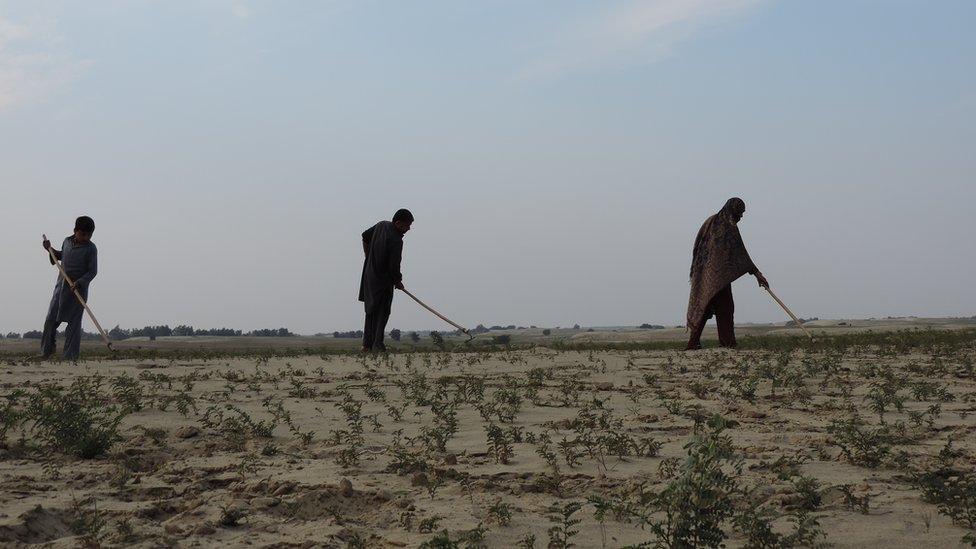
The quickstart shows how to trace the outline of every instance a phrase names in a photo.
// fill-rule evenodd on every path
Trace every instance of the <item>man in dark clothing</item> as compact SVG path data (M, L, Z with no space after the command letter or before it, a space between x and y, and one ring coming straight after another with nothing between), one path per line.
M41 342L43 358L48 358L56 351L56 337L57 329L62 322L67 323L63 353L64 358L70 360L78 360L82 331L81 326L84 309L74 293L75 288L87 302L89 285L97 273L97 248L91 239L95 226L91 217L83 216L76 219L73 235L65 238L61 250L52 250L55 256L60 260L65 271L74 284L69 285L59 271L58 279L46 318ZM50 241L44 239L43 246L46 251L51 247ZM55 261L47 254L52 266Z
M737 345L734 333L734 304L730 283L747 273L754 275L761 287L768 288L768 282L752 261L744 245L737 224L745 212L745 204L740 198L730 198L719 212L706 220L697 235L694 247L692 264L690 272L691 290L687 315L687 326L691 334L686 350L701 349L700 338L706 322L714 314L717 323L720 345L724 347L733 347Z
M365 325L362 352L385 351L384 338L385 330L391 311L394 288L403 289L402 276L400 269L404 235L409 231L414 220L413 216L407 209L400 209L395 214L392 221L382 221L362 233L363 246L365 258L359 294L359 300L365 303Z

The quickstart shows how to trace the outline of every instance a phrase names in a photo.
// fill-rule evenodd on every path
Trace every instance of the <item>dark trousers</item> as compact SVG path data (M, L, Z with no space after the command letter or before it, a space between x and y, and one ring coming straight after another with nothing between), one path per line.
M82 330L82 315L78 314L73 316L67 323L65 334L65 339L63 349L63 357L68 360L77 360L79 356ZM58 321L55 313L49 312L47 319L45 320L44 329L41 342L41 353L45 358L54 354L56 350L56 337L57 329L62 321Z
M699 324L696 330L691 333L687 348L696 349L701 347L700 338L707 320L714 313L718 331L720 346L725 347L737 347L734 331L734 302L730 284L717 293L709 303L705 317Z
M370 350L382 351L386 350L384 343L385 329L391 313L393 295L392 293L387 297L381 299L372 312L367 310L365 320L363 343L363 347Z

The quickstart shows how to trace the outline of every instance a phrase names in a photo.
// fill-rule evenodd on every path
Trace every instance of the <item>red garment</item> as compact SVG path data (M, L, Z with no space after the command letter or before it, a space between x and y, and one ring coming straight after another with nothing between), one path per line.
M716 317L720 346L733 348L737 346L734 330L734 302L730 284L718 291L708 304L704 317L696 323L688 342L687 349L697 349L701 348L700 338L706 322L713 314Z
M691 287L686 324L691 332L700 332L703 319L710 318L709 309L713 299L721 290L746 273L756 274L758 270L747 252L736 224L745 209L745 203L740 199L732 197L718 213L708 218L702 226L695 240L690 277Z

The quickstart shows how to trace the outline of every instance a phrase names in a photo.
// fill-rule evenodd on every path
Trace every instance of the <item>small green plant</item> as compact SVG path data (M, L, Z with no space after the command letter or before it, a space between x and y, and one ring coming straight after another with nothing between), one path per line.
M707 399L710 389L709 385L707 383L697 380L689 384L689 389L695 397L702 400Z
M638 547L683 548L690 547L721 547L728 536L724 524L734 516L741 492L737 481L743 464L732 456L733 448L731 438L723 432L734 423L716 414L702 423L702 429L695 433L685 447L688 457L682 462L674 458L664 459L659 467L660 478L669 481L660 492L647 491L641 484L637 493L624 500L591 499L597 506L598 520L611 511L618 517L628 517L644 527L648 527L655 538Z
M0 402L0 444L5 442L8 431L20 424L22 413L21 407L22 405L21 400L25 394L23 390L17 389L4 396L1 404Z
M821 506L822 498L819 489L819 483L814 477L798 476L793 479L793 483L795 499L795 504L800 510L808 512L816 511Z
M890 442L891 438L887 429L883 427L875 428L868 427L859 417L855 416L846 420L835 420L828 425L827 430L833 437L835 445L839 447L844 455L854 464L872 468L878 467L891 451Z
M332 435L334 443L344 445L336 456L336 462L342 467L346 468L358 465L365 446L364 428L362 411L363 401L356 399L347 389L339 389L343 399L337 406L345 415L347 429L333 430Z
M899 412L903 410L904 406L904 396L899 394L902 383L897 383L886 381L873 381L867 394L863 399L868 402L870 407L879 417L880 422L884 425L885 421L884 415L889 406L894 406Z
M436 530L440 522L443 517L438 515L433 515L433 516L426 518L422 520L418 523L418 533L430 533Z
M511 441L506 431L499 427L497 424L489 423L485 428L488 447L488 452L494 459L496 463L507 464L514 454L514 449Z
M145 397L145 392L143 387L138 380L123 373L112 380L113 393L116 401L120 403L122 409L126 414L139 411L143 409L143 400Z
M68 388L51 384L43 385L28 397L28 403L21 417L22 421L30 424L30 432L52 450L85 459L90 459L106 452L121 438L118 431L119 425L126 413L107 403L107 397L101 391L103 379L99 376L76 378Z
M576 545L571 540L580 532L576 528L581 522L581 520L572 516L581 509L582 505L578 502L570 502L563 505L554 505L549 508L549 520L552 525L548 530L549 540L548 547L552 549L567 549Z
M242 519L243 519L248 515L245 509L241 507L231 507L221 506L221 513L217 523L222 527L229 528L236 527Z
M858 496L853 493L852 485L842 485L838 487L843 495L845 505L848 509L855 510L862 514L868 514L870 501L870 496L866 494L862 496Z
M127 517L122 517L116 524L117 541L126 544L131 544L139 540L139 538L134 529L129 518Z
M821 526L818 517L802 510L790 515L791 521L794 525L793 531L787 534L781 534L774 531L772 527L772 522L775 517L769 509L761 510L755 507L750 507L735 517L734 524L736 530L745 535L747 540L746 547L777 549L784 549L796 547L823 547L826 535Z
M419 546L419 549L460 549L459 545L456 541L452 540L449 531L445 529L434 535L431 539L424 542ZM411 335L417 335L414 331Z
M83 500L72 498L72 516L69 526L76 535L80 536L84 546L89 547L99 547L107 534L104 530L106 525L106 520L103 512L99 511L94 498L90 497Z
M512 516L512 511L509 505L499 499L494 502L488 509L488 516L490 521L502 526L506 526L510 524Z
M976 475L970 470L958 470L946 467L941 467L934 470L921 473L916 475L915 480L916 485L921 489L924 501L937 505L939 512L951 519L954 523L966 528L971 531L961 541L972 544L976 539Z

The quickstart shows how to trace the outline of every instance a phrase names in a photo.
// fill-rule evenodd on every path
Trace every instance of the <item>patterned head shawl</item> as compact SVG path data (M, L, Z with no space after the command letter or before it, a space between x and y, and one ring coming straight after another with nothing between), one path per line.
M730 198L719 212L709 217L703 224L695 240L690 275L691 290L687 315L687 327L692 330L712 316L708 306L714 296L722 289L746 273L752 273L757 271L745 247L736 224L745 212L745 202L739 198Z

